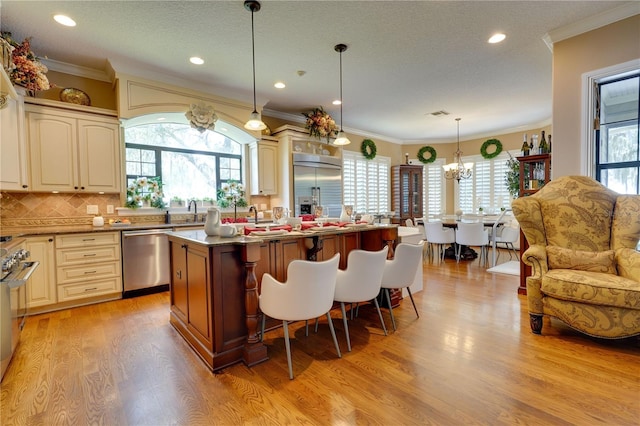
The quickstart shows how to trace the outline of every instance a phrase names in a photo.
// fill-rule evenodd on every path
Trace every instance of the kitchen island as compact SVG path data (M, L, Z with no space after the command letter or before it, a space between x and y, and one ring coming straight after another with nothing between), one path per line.
M281 281L286 281L287 264L296 259L323 260L331 258L335 253L341 253L340 268L345 268L349 251L354 249L379 250L385 246L389 246L389 256L393 257L393 249L398 237L397 225L367 225L336 228L318 231L300 232L256 236L238 236L227 238L207 236L203 230L194 230L169 232L171 276L170 293L170 322L213 372L240 361L249 366L268 360L266 346L260 341L258 328L260 316L258 300L261 278L264 273L269 273Z

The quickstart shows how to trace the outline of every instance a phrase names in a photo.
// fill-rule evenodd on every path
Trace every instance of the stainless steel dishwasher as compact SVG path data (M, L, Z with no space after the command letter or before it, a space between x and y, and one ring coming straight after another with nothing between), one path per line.
M150 230L128 231L122 232L123 283L123 297L130 297L168 290L170 281L169 248L167 229L148 229Z

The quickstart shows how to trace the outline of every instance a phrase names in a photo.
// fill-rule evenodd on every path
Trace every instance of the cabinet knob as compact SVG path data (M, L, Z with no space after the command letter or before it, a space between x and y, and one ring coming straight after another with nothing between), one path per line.
M78 190L78 187L76 186L75 185L74 189Z
M187 249L188 246L186 244L182 244L181 247L181 248L186 249Z
M82 185L81 190L84 190L86 188L83 186Z
M21 186L25 189L28 188L28 185L23 185Z

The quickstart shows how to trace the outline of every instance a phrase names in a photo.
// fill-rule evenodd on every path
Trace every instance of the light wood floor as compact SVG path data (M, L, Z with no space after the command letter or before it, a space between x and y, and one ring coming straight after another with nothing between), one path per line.
M1 385L1 425L238 425L243 424L376 425L465 425L469 424L504 425L625 425L640 424L640 346L638 338L616 341L598 340L581 335L556 321L545 319L542 337L530 333L524 298L516 293L518 277L487 273L477 263L446 261L444 265L425 265L425 290L415 295L421 318L417 319L408 299L395 311L399 329L385 338L373 311L365 306L351 326L353 352L347 353L338 311L333 315L344 357L337 359L325 319L318 333L305 338L302 323L292 326L292 346L295 380L289 380L281 330L266 334L270 360L251 368L238 364L213 375L168 323L168 293L77 308L28 318L17 353Z

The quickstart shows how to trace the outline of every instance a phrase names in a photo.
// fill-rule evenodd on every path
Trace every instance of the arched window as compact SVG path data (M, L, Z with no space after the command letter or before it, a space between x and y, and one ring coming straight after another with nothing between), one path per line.
M233 132L218 132L218 127L224 127L224 131L231 126L216 124L216 130L200 132L189 125L181 114L155 114L131 120L125 124L124 136L126 152L126 171L127 185L141 177L161 177L165 201L167 205L171 199L191 200L215 200L217 192L223 183L234 181L243 183L243 144L233 138ZM166 120L158 121L158 117Z

